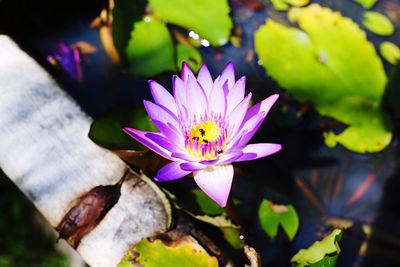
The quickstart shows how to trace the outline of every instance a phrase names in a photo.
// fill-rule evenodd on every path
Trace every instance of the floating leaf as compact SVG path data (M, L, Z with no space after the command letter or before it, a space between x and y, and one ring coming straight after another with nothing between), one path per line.
M340 248L338 243L342 238L342 230L336 228L332 233L327 236L321 241L317 241L308 248L306 249L302 249L296 254L292 257L291 262L300 267L310 266L315 267L335 267L340 253Z
M380 52L383 58L385 58L389 63L394 64L398 61L400 60L400 48L392 42L385 41L381 43L380 48Z
M197 72L200 68L202 64L202 58L198 50L188 45L182 44L178 44L176 47L176 57L177 65L180 71L183 62L186 62L194 72Z
M378 0L353 0L363 6L364 8L369 9L373 6L375 5Z
M309 4L309 0L286 0L286 2L293 6L300 7L304 6L308 4Z
M240 249L243 247L244 243L243 239L240 238L240 233L238 229L236 228L228 227L224 227L226 228L220 228L222 229L225 240L235 249Z
M292 8L289 12L289 17L300 25L302 30L282 25L270 19L255 32L255 49L264 68L281 86L289 91L299 101L309 101L314 103L316 110L323 115L332 117L348 125L344 132L337 135L331 134L325 134L327 144L333 146L338 142L353 151L361 153L380 151L390 143L392 135L390 126L387 122L381 109L380 104L387 78L384 71L382 63L371 43L367 41L365 33L352 21L329 9L314 4L304 8Z
M163 20L170 23L175 24L197 33L202 37L206 39L214 46L220 46L225 44L228 42L233 25L233 23L229 15L230 11L230 8L227 0L210 0L196 1L174 0L165 1L163 0L149 0L149 4L154 10L154 15Z
M392 23L387 17L380 13L371 11L369 11L364 13L363 19L362 23L367 29L376 34L385 36L389 36L393 34L395 29L393 24Z
M287 11L289 9L289 5L288 5L286 0L271 0L271 2L274 8L278 11Z
M167 28L164 23L154 18L154 17L147 16L141 21L135 23L131 35L131 37L126 48L126 54L129 71L134 74L147 76L151 76L159 74L165 71L176 71L175 65L174 48L172 38Z
M147 0L113 0L110 5L112 17L112 37L115 47L120 55L125 55L125 49L131 36L131 31L132 33L134 23L140 21L145 13L145 8L147 4Z
M151 122L144 108L132 109L134 108L117 108L111 110L102 116L95 119L90 128L89 134L89 138L97 144L109 149L128 149L143 150L144 148L142 145L135 141L121 130L125 127L131 127L143 130L152 131L157 131L155 127Z
M275 238L278 232L279 225L281 226L291 241L296 234L299 227L299 219L297 213L292 205L277 205L266 199L265 199L260 203L258 214L261 225L264 231L271 239Z
M186 267L218 267L218 262L217 258L210 256L204 248L197 243L199 242L188 236L186 236L179 240L175 241L168 245L157 239L152 242L146 239L144 239L137 244L130 250L126 254L123 259L119 264L118 267L131 267L135 266L156 267L160 266L169 267L175 267L179 266Z

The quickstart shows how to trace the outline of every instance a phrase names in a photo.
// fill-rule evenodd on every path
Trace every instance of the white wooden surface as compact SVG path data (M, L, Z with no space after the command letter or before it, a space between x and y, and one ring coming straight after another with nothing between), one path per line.
M0 167L36 206L53 227L57 226L65 214L72 206L77 198L95 186L115 184L123 175L128 167L118 157L94 144L87 136L91 120L79 107L34 60L18 48L16 44L6 36L0 36ZM122 184L120 199L95 229L83 238L77 250L88 264L95 267L103 267L115 266L119 261L128 247L141 239L163 230L167 227L168 221L164 205L154 190L146 182L134 187L136 177Z

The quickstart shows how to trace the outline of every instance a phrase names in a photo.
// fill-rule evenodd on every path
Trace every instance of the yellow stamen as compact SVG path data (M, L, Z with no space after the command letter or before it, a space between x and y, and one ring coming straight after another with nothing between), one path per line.
M192 141L197 140L198 144L205 144L213 141L217 139L220 135L220 131L221 131L219 126L215 124L213 120L208 120L200 124L199 124L192 126L189 136L191 142Z

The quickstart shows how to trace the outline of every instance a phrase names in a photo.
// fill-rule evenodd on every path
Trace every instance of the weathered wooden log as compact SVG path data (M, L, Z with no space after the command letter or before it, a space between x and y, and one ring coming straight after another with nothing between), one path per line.
M130 170L118 157L92 143L87 136L92 120L79 107L34 60L18 48L16 44L6 36L0 36L0 167L35 205L53 227L59 229L63 228L67 236L79 230L82 236L73 243L83 258L89 265L103 267L115 266L129 247L142 239L163 231L169 226L168 204L164 203L159 191L151 182ZM111 198L113 203L96 198L105 190L98 187L115 185L118 192ZM97 204L101 208L92 208Z

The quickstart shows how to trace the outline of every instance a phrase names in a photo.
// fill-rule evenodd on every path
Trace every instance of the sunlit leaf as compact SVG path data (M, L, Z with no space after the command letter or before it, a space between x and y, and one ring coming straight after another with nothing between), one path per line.
M387 78L382 63L375 50L373 44L367 41L365 33L352 21L329 9L314 4L304 8L292 8L289 12L289 16L293 21L298 23L302 30L280 24L270 19L255 32L255 48L261 63L267 72L271 76L297 99L302 102L308 101L314 103L316 110L323 115L330 116L348 125L344 132L337 135L325 134L327 144L331 146L339 143L351 150L361 153L380 151L390 143L392 135L390 126L380 108L380 104Z
M260 223L265 233L273 240L277 235L279 226L281 226L291 241L296 234L299 227L299 219L297 213L292 205L277 205L266 199L265 199L260 203L258 214Z
M165 71L175 71L174 45L170 33L164 23L154 18L155 17L146 16L143 20L135 23L131 35L131 37L126 48L126 54L129 71L134 74L146 76L151 76L159 74Z
M126 149L143 150L144 148L142 145L135 141L121 130L125 127L128 127L151 131L156 131L155 127L151 122L144 108L132 109L134 108L116 108L95 119L90 128L89 138L97 144L109 149Z
M298 266L327 267L335 267L338 259L338 255L340 254L340 248L338 243L342 238L342 230L338 229L334 229L332 233L327 236L321 241L317 241L308 248L306 249L302 249L292 257L291 262Z
M202 64L202 58L200 54L197 49L188 45L184 44L178 44L176 47L176 59L179 70L181 70L182 64L184 62L186 62L194 72L197 72L200 68Z
M353 0L363 6L364 8L369 9L373 6L375 5L375 3L379 0Z
M169 23L175 24L194 32L198 33L201 37L206 39L214 46L220 46L225 44L228 42L233 25L233 23L229 15L230 11L230 8L227 0L206 0L198 1L176 0L171 0L167 1L161 0L149 0L150 5L154 11L154 15L163 20Z
M381 43L380 48L380 52L383 58L385 58L389 63L394 64L398 61L400 60L400 48L392 42L385 41Z
M286 2L293 6L300 7L304 6L308 4L309 4L310 1L308 0L286 0Z
M110 2L114 5L111 6L112 10L111 12L112 16L112 37L115 47L120 55L124 56L126 47L130 38L134 23L140 21L145 13L145 8L147 4L146 0L114 0Z
M179 266L186 267L218 267L218 261L216 257L210 256L204 248L195 240L189 237L185 237L168 245L157 239L153 241L151 241L144 239L127 252L123 259L119 264L118 267L131 267L135 266L156 267L162 266L167 267L175 267Z
M274 8L278 11L287 11L289 8L289 6L286 0L271 0L271 2Z
M385 36L389 36L393 34L395 29L393 24L392 23L387 17L380 13L371 11L369 11L364 13L362 24L370 31L376 34Z

